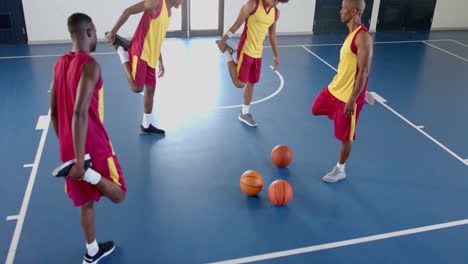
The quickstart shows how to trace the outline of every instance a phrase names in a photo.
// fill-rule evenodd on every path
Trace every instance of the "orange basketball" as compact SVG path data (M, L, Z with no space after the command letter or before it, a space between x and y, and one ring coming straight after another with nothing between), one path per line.
M293 154L291 150L288 146L284 145L280 144L282 145L278 145L272 150L271 155L272 162L278 167L280 168L284 168L288 166L291 162L293 157Z
M281 180L277 180L270 184L268 191L268 195L272 203L278 206L282 206L288 204L291 200L293 196L293 190L291 186L287 181Z
M264 184L262 176L257 172L252 170L248 170L241 175L240 182L240 187L243 192L248 195L253 196L258 194L262 189Z

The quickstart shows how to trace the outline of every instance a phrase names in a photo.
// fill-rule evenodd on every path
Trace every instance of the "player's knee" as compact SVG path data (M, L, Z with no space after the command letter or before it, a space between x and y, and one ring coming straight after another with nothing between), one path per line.
M133 85L133 89L132 90L136 93L141 93L142 92L144 88L137 85Z
M123 192L122 191L121 195L119 195L115 197L114 197L110 200L114 203L120 203L124 201L125 199L125 193Z
M319 110L315 103L313 104L311 110L312 108L312 114L316 116L319 115L318 109Z

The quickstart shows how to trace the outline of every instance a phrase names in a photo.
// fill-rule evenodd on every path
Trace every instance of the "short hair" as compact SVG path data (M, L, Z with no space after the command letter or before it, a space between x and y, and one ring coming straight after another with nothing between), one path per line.
M82 13L73 13L68 19L68 23L67 23L70 34L73 35L77 36L85 34L87 30L90 26L93 23L91 18L87 15Z
M361 11L362 12L364 12L366 5L365 0L350 0L350 3L351 1L353 7Z
M290 1L288 0L279 0L280 3L287 3Z

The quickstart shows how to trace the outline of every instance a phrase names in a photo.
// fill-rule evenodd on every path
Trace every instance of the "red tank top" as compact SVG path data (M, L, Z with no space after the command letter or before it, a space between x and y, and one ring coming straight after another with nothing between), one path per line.
M72 122L78 85L82 74L82 71L87 62L95 59L84 51L78 52L71 52L59 58L54 67L54 80L56 92L56 98L58 132L60 155L60 159L64 162L75 158L72 133ZM105 159L113 155L112 148L101 118L102 114L99 107L102 96L102 79L101 76L94 89L88 115L88 127L86 141L85 152L91 154L92 160L98 160Z

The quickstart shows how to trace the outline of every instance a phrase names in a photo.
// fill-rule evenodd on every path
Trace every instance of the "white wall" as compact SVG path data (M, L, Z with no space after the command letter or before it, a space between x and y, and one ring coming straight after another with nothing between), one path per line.
M97 28L99 38L104 38L104 32L110 30L124 9L137 2L139 0L81 0L77 1L69 0L23 0L23 4L29 39L31 43L44 42L56 42L69 41L69 36L66 24L68 16L74 12L83 12L91 16ZM295 34L312 33L316 0L291 0L286 4L279 4L280 14L277 30L279 34ZM468 16L466 12L468 8L468 0L438 0L433 21L433 29L439 29L468 28ZM233 24L241 7L247 0L225 0L224 27L224 32ZM118 33L125 37L131 37L138 23L141 16L132 16ZM380 3L381 0L374 0L374 5L370 29L375 31Z
M438 0L436 5L436 9L434 14L432 26L433 29L468 29L468 0Z
M289 3L283 4L278 4L278 8L280 11L280 18L277 25L277 32L281 34L300 34L307 33L312 34L312 30L314 18L315 6L316 0L290 0ZM232 26L238 15L240 9L247 0L225 0L224 25L224 32ZM235 32L241 34L242 28Z
M85 13L91 17L97 29L98 38L104 38L105 32L111 30L118 18L126 8L137 2L134 0L64 0L23 0L23 5L28 35L30 42L56 42L69 41L70 38L67 27L67 19L73 12L81 12ZM120 36L131 37L140 19L141 16L132 16L119 32Z

